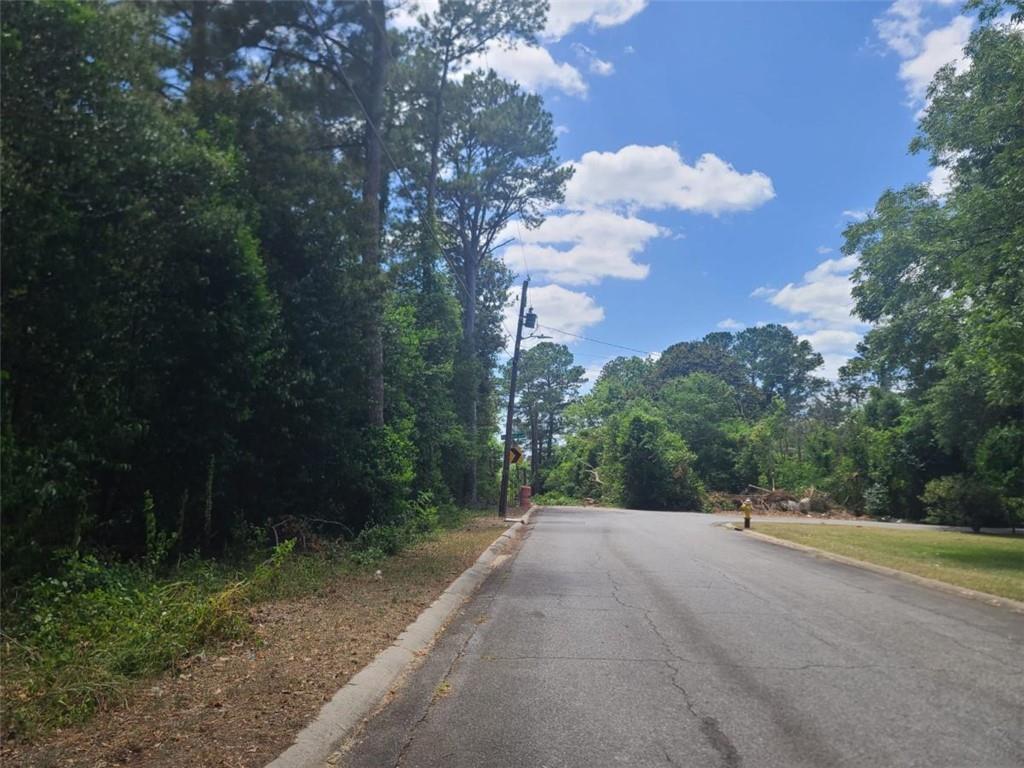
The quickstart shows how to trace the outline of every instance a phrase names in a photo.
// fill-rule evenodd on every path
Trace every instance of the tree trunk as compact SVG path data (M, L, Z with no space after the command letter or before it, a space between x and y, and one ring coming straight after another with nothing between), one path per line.
M463 247L463 260L464 278L468 294L464 305L463 320L463 343L466 362L466 373L469 378L467 390L469 394L469 398L466 428L470 447L469 461L466 470L466 498L469 505L474 506L478 504L477 471L478 450L477 441L477 410L479 395L478 367L476 356L476 305L475 301L477 292L477 254L473 242Z
M548 415L548 422L547 445L546 458L549 463L551 462L553 454L553 442L554 420L554 410L551 410Z
M536 485L540 466L542 443L540 434L539 419L539 415L535 407L531 407L529 414L531 441L531 470L530 485Z
M424 229L423 234L424 239L421 268L421 289L427 294L432 288L436 241L436 198L437 178L439 170L439 155L444 92L447 82L450 63L450 52L446 47L443 65L436 92L430 130L430 145L429 152L430 162L426 185Z
M215 470L215 454L210 454L208 463L204 497L204 526L203 530L204 542L204 547L209 550L213 535L213 489Z
M387 59L387 40L385 35L386 11L383 0L373 0L369 5L368 27L372 41L372 57L368 88L365 100L368 117L364 135L365 157L365 173L363 187L363 211L366 236L364 263L370 287L367 330L368 358L368 418L371 426L380 427L384 425L383 339L382 327L383 305L381 277L381 258L382 222L381 207L383 180L382 144L378 133L383 112Z
M209 58L207 42L208 38L208 17L211 4L210 0L195 0L191 6L191 18L190 41L192 70L190 84L194 85L205 80L208 70Z

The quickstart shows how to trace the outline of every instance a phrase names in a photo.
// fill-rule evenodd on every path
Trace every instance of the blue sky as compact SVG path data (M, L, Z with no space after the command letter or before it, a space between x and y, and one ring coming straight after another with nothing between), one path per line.
M825 2L683 2L632 0L552 0L552 13L540 46L493 49L471 65L488 66L543 95L559 129L559 156L577 167L563 209L552 211L546 223L532 233L513 226L507 233L519 241L502 254L512 269L532 275L531 292L541 323L604 341L653 352L721 328L736 329L762 322L785 322L825 355L828 376L849 356L866 328L850 315L849 274L857 260L839 253L845 223L869 210L883 189L930 180L927 158L907 153L931 75L945 62L964 66L962 48L973 23L950 0L899 0L889 3ZM547 331L570 346L592 373L621 350ZM939 194L944 180L931 178Z

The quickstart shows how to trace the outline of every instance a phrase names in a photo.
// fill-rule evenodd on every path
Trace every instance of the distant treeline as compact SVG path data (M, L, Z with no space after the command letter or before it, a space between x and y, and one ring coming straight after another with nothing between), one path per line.
M591 393L558 412L565 444L543 459L537 483L548 493L642 507L696 509L704 505L705 488L740 491L750 484L799 491L814 487L856 512L938 522L997 525L1024 519L1024 52L1024 14L1021 3L974 3L981 22L966 47L970 67L939 69L910 151L927 153L934 168L949 176L951 188L938 198L923 184L884 192L867 218L846 228L843 254L858 264L852 275L855 313L872 327L833 385L814 376L822 358L784 326L770 325L670 346L656 362L624 357L607 364Z

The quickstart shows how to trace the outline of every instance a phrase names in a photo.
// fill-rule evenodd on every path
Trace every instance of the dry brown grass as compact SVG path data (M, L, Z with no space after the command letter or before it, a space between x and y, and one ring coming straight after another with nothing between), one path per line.
M82 725L50 733L36 744L6 743L0 752L3 764L53 768L60 766L152 766L159 768L190 766L262 766L283 750L333 693L395 638L412 620L508 526L495 518L475 518L460 530L445 532L383 562L380 581L370 572L340 574L315 594L298 599L263 604L250 611L256 642L241 642L198 657L178 673L144 681L131 692L122 706L106 710Z

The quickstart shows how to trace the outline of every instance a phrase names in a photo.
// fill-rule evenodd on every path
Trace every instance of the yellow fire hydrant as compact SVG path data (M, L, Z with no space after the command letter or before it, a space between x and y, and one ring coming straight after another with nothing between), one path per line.
M751 525L751 515L753 507L751 500L748 498L743 501L740 508L744 517L744 529L749 529Z

